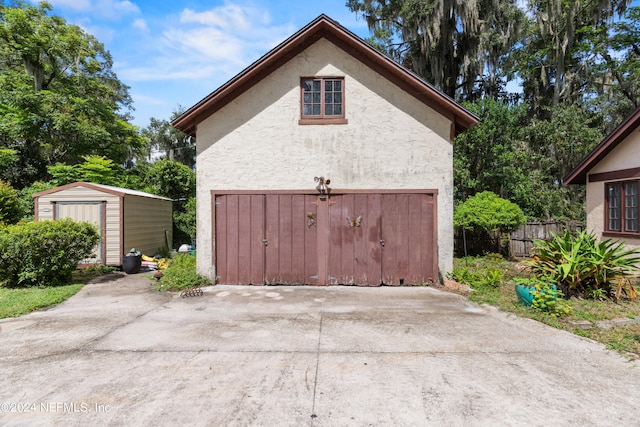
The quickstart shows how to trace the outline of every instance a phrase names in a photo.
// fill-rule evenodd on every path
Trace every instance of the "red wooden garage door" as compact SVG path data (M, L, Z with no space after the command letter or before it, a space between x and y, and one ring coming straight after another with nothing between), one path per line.
M435 281L437 277L436 203L435 192L363 193L334 194L324 199L315 194L274 193L260 194L213 194L214 241L213 258L218 283L231 284L346 284L375 286L382 285L415 285Z

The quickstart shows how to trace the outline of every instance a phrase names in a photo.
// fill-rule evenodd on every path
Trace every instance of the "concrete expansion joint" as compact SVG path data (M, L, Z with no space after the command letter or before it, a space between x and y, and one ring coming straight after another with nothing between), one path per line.
M318 335L318 343L316 353L316 366L314 380L313 393L311 414L310 416L312 421L317 418L316 409L316 401L317 391L318 375L320 362L321 348L322 330L324 314L324 304L325 298L322 298L320 310L319 332Z

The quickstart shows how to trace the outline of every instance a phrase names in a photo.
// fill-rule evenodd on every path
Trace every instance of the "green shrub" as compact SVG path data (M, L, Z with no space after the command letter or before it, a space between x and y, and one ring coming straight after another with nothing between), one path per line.
M485 191L474 195L455 207L454 214L454 226L465 230L465 238L470 244L466 249L472 253L477 254L492 252L508 254L508 240L504 240L502 235L513 231L526 222L526 218L521 209L515 204L489 191Z
M164 271L162 276L157 285L158 289L169 291L179 291L191 288L208 285L211 282L206 277L199 275L196 271L196 256L188 254L179 254L169 262L169 266Z
M79 262L91 256L94 248L99 240L99 233L93 225L85 222L75 222L69 218L60 220L22 223L0 228L0 282L11 287L55 286L68 283Z
M12 186L8 183L0 180L0 224L13 224L18 222L23 217L23 212L18 191L12 188Z
M510 232L515 230L521 225L525 223L526 219L521 209L515 204L505 199L500 198L495 194L489 191L485 191L477 194L469 198L464 202L457 206L454 213L454 225L457 227L464 227L469 230L492 232Z
M534 259L531 263L531 271L537 277L556 284L566 294L570 296L612 296L612 283L619 278L628 276L637 270L637 265L640 261L640 248L626 250L623 243L610 240L597 241L596 237L591 233L584 231L574 236L568 229L563 235L554 235L550 241L536 240L533 251Z
M178 211L174 212L174 223L177 229L181 231L185 235L189 237L190 241L196 239L196 197L191 197L184 206L184 211Z

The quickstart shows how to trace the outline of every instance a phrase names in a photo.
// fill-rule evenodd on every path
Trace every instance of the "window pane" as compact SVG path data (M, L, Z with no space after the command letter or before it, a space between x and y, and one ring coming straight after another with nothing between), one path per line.
M325 92L325 103L330 104L332 103L332 98L333 100L332 94L330 93Z
M325 81L325 91L327 92L331 92L333 89L333 84L332 86L333 81L329 80Z
M608 213L608 230L615 231L621 231L621 210L620 206L621 200L620 194L621 192L621 188L620 184L612 184L608 186L608 200L609 204Z
M342 115L342 106L340 105L334 105L334 114L337 115Z
M341 104L342 102L342 93L340 92L334 92L333 99L333 103L337 104Z
M305 80L303 81L304 91L306 92L310 92L312 89L312 85L313 81L311 80Z
M314 91L313 96L313 103L315 103L319 104L320 102L320 93L315 93Z
M310 93L304 93L304 103L311 103L312 101L312 94Z
M333 89L337 92L341 92L342 90L342 84L341 80L335 80L334 83Z
M638 184L637 182L625 183L625 231L636 232L638 231Z
M321 90L321 81L319 80L314 80L313 83L313 91L316 92L320 92Z
M333 115L333 105L331 104L326 104L325 107L325 115Z
M320 115L320 105L318 104L313 104L313 115Z
M309 104L304 104L304 115L311 115L312 111L312 106Z

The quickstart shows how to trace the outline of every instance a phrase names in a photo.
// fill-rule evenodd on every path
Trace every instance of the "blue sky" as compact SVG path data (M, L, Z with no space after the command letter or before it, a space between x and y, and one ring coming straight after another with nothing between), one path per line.
M113 57L114 70L121 81L130 87L129 91L134 103L134 125L147 127L150 117L168 120L177 106L190 107L238 73L272 48L322 13L326 14L363 38L369 35L366 24L345 6L346 0L324 0L317 2L298 0L244 0L210 1L196 0L174 1L144 0L48 0L53 7L52 14L65 18L68 23L78 25L101 41Z

